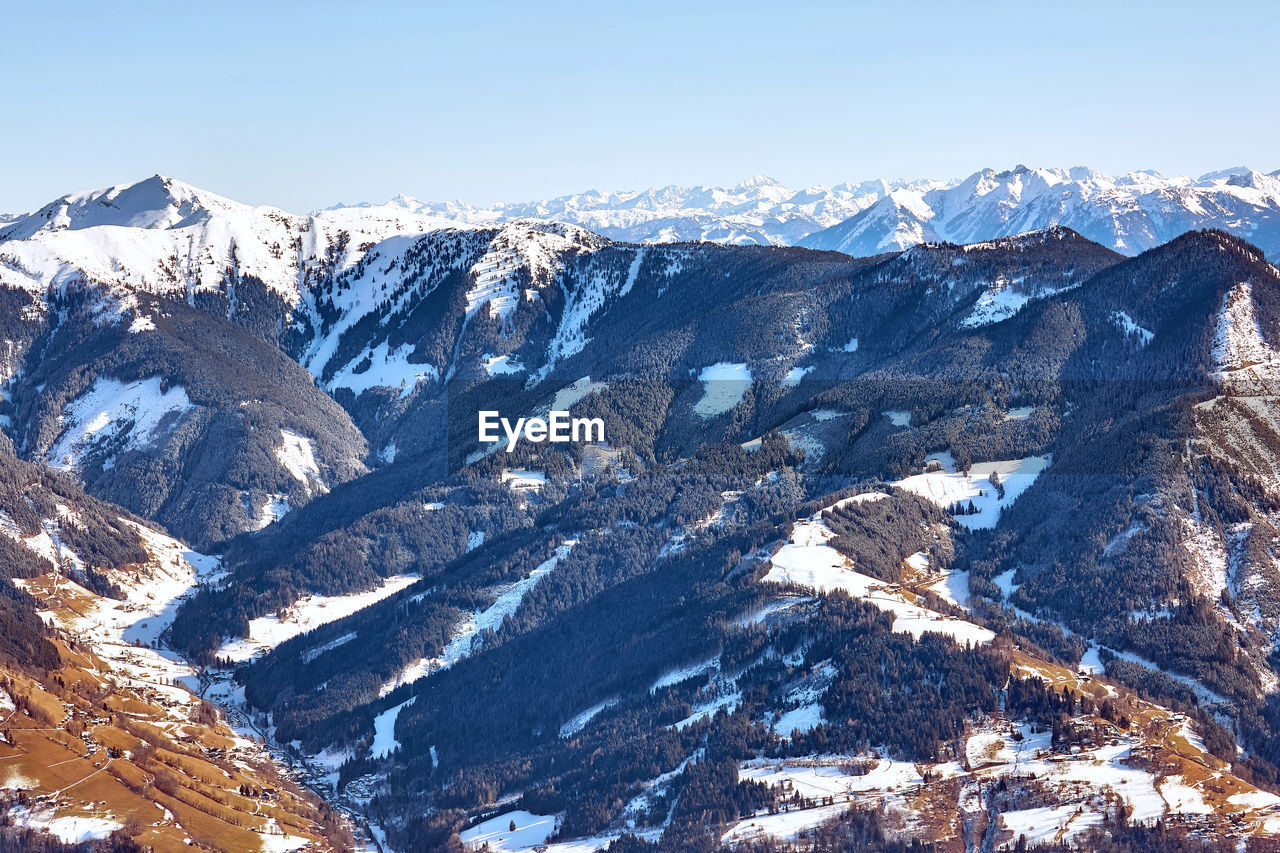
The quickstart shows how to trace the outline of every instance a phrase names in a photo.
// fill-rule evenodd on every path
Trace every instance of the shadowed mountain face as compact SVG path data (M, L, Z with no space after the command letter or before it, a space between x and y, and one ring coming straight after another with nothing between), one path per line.
M1256 246L1218 230L1184 233L1130 258L1060 226L963 245L938 241L866 257L789 247L619 243L572 224L525 220L477 226L440 222L400 208L349 208L304 218L236 204L158 177L140 185L69 198L4 226L0 313L8 341L4 417L14 484L40 478L104 538L53 572L110 596L111 569L142 558L112 503L222 557L220 570L175 604L163 641L203 667L202 692L296 753L310 782L378 828L396 851L578 839L587 850L633 833L623 849L711 849L743 839L818 831L827 849L884 849L914 839L948 849L998 849L1040 819L1079 850L1154 843L1116 813L1224 840L1273 833L1280 744L1276 654L1280 618L1277 354L1280 343L1280 276ZM513 421L558 410L604 422L604 443L481 442L476 413L492 410ZM80 535L48 496L2 507L16 552ZM30 665L51 663L33 602L15 593L11 609Z

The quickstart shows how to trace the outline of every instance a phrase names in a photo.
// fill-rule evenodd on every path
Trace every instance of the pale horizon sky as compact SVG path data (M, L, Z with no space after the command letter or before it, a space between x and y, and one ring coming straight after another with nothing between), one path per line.
M635 190L671 184L731 185L760 172L793 187L872 179L963 177L983 167L1087 165L1111 173L1148 168L1191 176L1238 165L1280 170L1279 19L1270 3L1226 1L1212 5L1081 3L1061 8L1015 3L921 3L896 13L885 4L709 2L636 5L494 2L463 7L405 3L225 4L180 9L158 3L23 5L5 10L7 81L0 99L0 212L23 212L66 194L166 174L236 200L302 212L342 202L383 201L399 192L430 200L459 198L477 204L551 197L591 189Z

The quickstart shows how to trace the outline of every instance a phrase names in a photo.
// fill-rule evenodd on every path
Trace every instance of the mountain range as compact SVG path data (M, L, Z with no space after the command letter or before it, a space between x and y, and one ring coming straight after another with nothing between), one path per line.
M1276 177L1239 170L1180 183L1152 176L1015 170L954 183L844 186L806 201L764 179L732 189L620 194L507 214L397 202L298 215L240 204L163 176L61 199L0 223L0 324L4 329L0 448L0 810L18 849L82 840L94 849L292 849L642 851L1268 850L1280 831L1280 273L1268 260ZM482 442L476 413L495 410L512 420L562 410L605 422L604 443ZM724 241L705 241L683 212L655 230L653 213L697 206ZM811 248L768 243L784 214ZM588 219L634 211L632 240Z
M962 180L869 181L792 190L761 174L732 187L666 187L638 192L586 192L540 201L476 207L462 202L424 202L402 195L390 200L386 206L476 224L490 224L520 218L547 219L577 224L615 240L648 243L706 240L731 244L798 245L862 256L903 249L922 242L972 243L1059 224L1124 254L1133 255L1195 228L1218 228L1248 239L1274 258L1280 251L1280 172L1264 173L1243 167L1220 170L1195 178L1162 176L1150 170L1112 176L1087 168L1017 168L1001 171L986 168Z

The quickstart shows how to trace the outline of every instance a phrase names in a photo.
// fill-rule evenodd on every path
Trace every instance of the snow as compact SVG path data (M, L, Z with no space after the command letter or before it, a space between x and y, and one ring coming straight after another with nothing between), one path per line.
M88 280L107 288L106 307L130 288L191 301L197 293L221 293L234 305L236 284L246 275L260 280L288 306L304 302L298 284L344 241L339 266L344 268L362 253L362 247L401 233L421 234L458 223L406 211L380 207L357 211L327 211L311 216L295 216L271 207L250 207L158 174L136 183L64 196L33 213L0 224L10 263L0 266L0 285L19 288L39 295Z
M674 685L686 680L719 669L719 655L703 661L668 671L658 678L648 689L651 694L660 689Z
M945 570L941 579L931 584L928 588L954 606L964 607L970 595L969 576L968 571L950 570Z
M704 387L704 394L694 407L694 411L703 418L709 418L728 411L740 402L752 380L751 374L745 363L718 362L702 369L698 376Z
M555 815L537 815L520 809L488 819L461 833L461 842L469 849L476 849L487 844L493 853L504 851L522 851L545 843L556 831L558 820ZM514 833L509 829L513 821L516 827Z
M122 828L123 824L104 817L67 815L55 817L48 811L33 811L17 807L10 812L14 819L14 825L47 832L55 836L65 843L72 844L107 838L115 830Z
M742 819L723 834L722 841L727 842L766 836L787 840L838 816L850 808L849 798L861 799L860 794L882 796L887 793L912 791L924 782L915 764L880 757L873 759L876 765L863 775L853 775L843 769L854 756L816 756L797 759L755 759L743 763L739 770L739 779L757 781L769 785L789 785L796 793L808 798L834 797L834 804L810 809L797 809L772 815L762 814Z
M1158 788L1160 793L1168 804L1170 812L1176 814L1208 814L1213 813L1213 809L1205 800L1202 792L1196 788L1185 784L1181 776L1170 776L1159 783ZM1280 799L1273 799L1272 802L1280 802Z
M911 423L911 412L893 410L882 412L883 416L889 419L892 425L899 427L909 427Z
M1005 421L1027 420L1034 411L1034 407L1030 406L1026 406L1009 409L1004 416Z
M325 386L330 389L347 388L358 396L373 387L387 387L399 390L401 398L406 397L412 393L419 382L439 380L439 370L430 364L411 363L408 358L413 352L413 345L402 345L393 350L386 340L349 361ZM357 372L367 359L369 365L367 369Z
M1245 282L1235 286L1225 295L1216 321L1212 357L1221 380L1235 379L1236 372L1247 371L1255 373L1274 374L1278 362L1275 351L1268 345L1255 312L1252 284Z
M993 764L1007 764L1016 760L1016 755L1006 732L984 730L975 732L967 740L965 746L966 759L972 767L977 768Z
M600 244L595 235L574 226L558 223L521 220L506 225L493 237L486 252L470 269L471 285L466 295L467 303L466 314L469 318L484 307L490 318L507 322L520 301L521 270L526 270L531 289L525 291L525 299L535 296L538 290L549 285L561 269L568 254L593 251ZM561 322L561 334L574 310L571 301ZM562 355L573 354L567 350Z
M1008 247L1068 239L1064 229L1054 226L1067 225L1085 237L1128 255L1138 254L1196 228L1221 228L1247 238L1260 236L1260 223L1280 209L1280 183L1275 176L1252 171L1231 177L1167 178L1147 173L1108 175L1085 167L1029 169L1021 166L1007 171L984 169L963 180L930 184L923 182L882 193L862 211L835 225L799 240L799 245L863 256L925 242L973 244L975 250Z
M710 719L722 710L731 713L741 704L742 694L736 690L721 693L712 700L694 706L690 715L670 726L668 728L679 731L699 722Z
M151 317L143 315L138 315L131 323L129 327L129 333L136 334L145 331L155 330L156 327Z
M979 297L972 310L961 322L962 327L975 328L998 322L1013 316L1030 301L1030 295L1014 290L1011 281L999 279L987 288Z
M1014 834L1015 838L1025 835L1029 842L1050 843L1060 839L1069 841L1086 830L1101 824L1102 816L1077 804L1046 806L1006 812L999 816L1001 826Z
M1016 569L1010 569L992 578L992 582L1000 589L1005 601L1010 598L1018 585L1014 583L1014 577L1016 573Z
M339 637L320 646L306 651L302 656L303 663L310 663L318 657L326 652L345 644L357 638L356 632L350 632Z
M545 485L547 478L545 472L519 469L511 469L502 471L502 481L516 491L538 491Z
M89 390L64 407L62 419L63 430L45 457L52 467L67 473L79 468L85 456L101 446L109 446L116 452L148 448L161 439L194 407L182 387L176 385L163 390L160 376L126 382L99 376ZM112 467L114 454L102 462L105 468Z
M600 702L581 712L562 725L559 731L559 738L568 738L580 731L597 715L608 708L617 704L618 700L614 698Z
M781 381L781 384L785 387L794 387L798 386L803 377L814 370L815 366L811 365L806 367L794 367L790 369Z
M551 199L506 203L481 208L458 201L425 202L403 196L388 203L413 212L484 224L534 217L574 223L618 241L649 244L682 241L712 241L729 244L790 245L806 234L838 223L861 211L889 190L906 184L874 180L792 190L767 177L755 176L732 187L670 186L639 191L588 191ZM922 186L935 186L936 182L922 182Z
M486 533L482 530L469 531L465 547L465 551L468 553L475 550L481 546L485 540Z
M557 547L553 555L533 569L527 577L513 583L497 586L488 591L495 596L493 603L487 607L464 615L455 627L450 640L437 658L423 658L407 667L395 678L383 685L379 695L386 695L399 686L414 682L434 672L446 669L469 656L486 631L495 631L500 628L505 618L515 613L525 595L554 570L559 561L567 557L577 540L569 540Z
M639 271L647 250L642 248L636 252L635 256L628 270L627 277L623 285L618 292L619 297L626 296L631 290L637 279Z
M891 484L926 498L941 507L946 508L958 501L967 506L971 500L978 512L974 515L956 515L956 521L970 529L987 529L995 526L1004 507L1012 504L1035 480L1051 462L1051 457L1046 455L1014 460L974 463L968 474L945 470L914 475ZM992 473L997 473L1005 488L1005 497L1002 501L989 479Z
M350 615L374 604L410 586L420 578L415 574L403 574L387 578L377 588L363 592L337 596L313 595L304 596L279 613L254 619L249 622L249 637L225 641L217 654L236 662L246 661L257 657L291 638Z
M826 722L824 717L822 705L816 703L812 703L784 712L775 724L775 732L784 737L791 737L798 732L807 732Z
M286 497L278 493L269 493L255 520L255 529L262 529L281 518L290 511L291 507Z
M858 351L859 342L857 337L854 337L842 347L842 352L851 353Z
M835 533L821 520L822 511L795 524L788 542L772 555L770 571L762 579L767 583L796 584L823 592L839 589L894 615L893 631L918 637L926 631L948 635L960 643L986 644L994 639L994 633L970 622L934 612L908 599L904 593L883 582L856 571L850 560L828 544ZM880 492L846 498L842 503L856 500L884 498Z
M414 702L417 697L413 697L388 709L377 715L374 720L374 738L371 748L371 756L376 759L387 757L401 746L394 736L394 730L395 722L401 710Z
M847 802L810 809L760 815L740 821L722 835L722 843L734 842L757 837L771 837L783 840L794 840L800 833L814 828L843 814L851 805Z
M1227 798L1228 803L1250 809L1274 808L1280 805L1280 797L1272 793L1260 790L1256 790L1245 793L1235 794Z
M304 848L310 843L308 839L304 837L285 834L280 830L274 819L269 822L269 828L275 832L261 833L260 838L263 853L289 853Z
M806 597L786 597L771 602L760 608L742 615L735 620L735 626L741 628L765 623L773 615L786 610L798 604L812 601L813 599Z
M593 382L590 376L584 376L568 386L557 391L549 407L553 411L568 411L570 407L591 393L606 390L609 384L605 382Z
M526 370L519 362L517 358L511 355L495 356L485 354L482 358L486 372L491 377L502 375L516 374Z
M1111 316L1113 321L1125 332L1126 336L1136 336L1140 346L1146 346L1154 337L1154 333L1138 325L1125 311L1115 311Z
M315 458L311 439L289 430L280 429L282 445L276 448L275 454L278 461L292 477L307 487L309 493L314 481L317 487L323 491L323 486L320 482L320 470Z
M83 571L85 567L77 554L62 540L60 522L48 519L44 520L39 531L29 536L25 536L16 522L4 511L0 509L0 533L58 567L66 566L76 571Z

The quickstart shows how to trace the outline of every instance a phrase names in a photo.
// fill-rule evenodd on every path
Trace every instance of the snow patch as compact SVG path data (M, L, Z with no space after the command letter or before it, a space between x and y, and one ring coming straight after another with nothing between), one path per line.
M701 370L697 377L704 387L704 394L694 407L694 411L703 418L709 418L728 411L738 404L751 384L752 376L745 363L718 362Z
M249 622L249 637L229 640L218 651L218 655L234 662L243 662L257 657L291 638L350 615L374 604L406 588L420 579L415 573L389 577L377 588L363 592L338 596L310 595L302 597L279 613L254 619Z
M1051 457L1047 455L1014 460L974 463L967 474L953 471L935 471L914 475L890 484L921 496L946 509L959 502L966 508L971 501L977 513L956 515L956 521L970 529L987 529L995 526L1004 507L1011 505L1051 463ZM997 488L991 481L992 474L996 474L998 480L1004 487L1004 499L1000 498Z
M85 456L96 449L110 447L112 452L103 462L104 469L112 467L116 455L122 451L147 449L161 439L194 407L183 388L177 385L163 390L160 376L124 383L112 378L98 377L90 389L64 408L61 420L64 429L54 445L45 456L49 464L60 471L69 472L79 468Z

